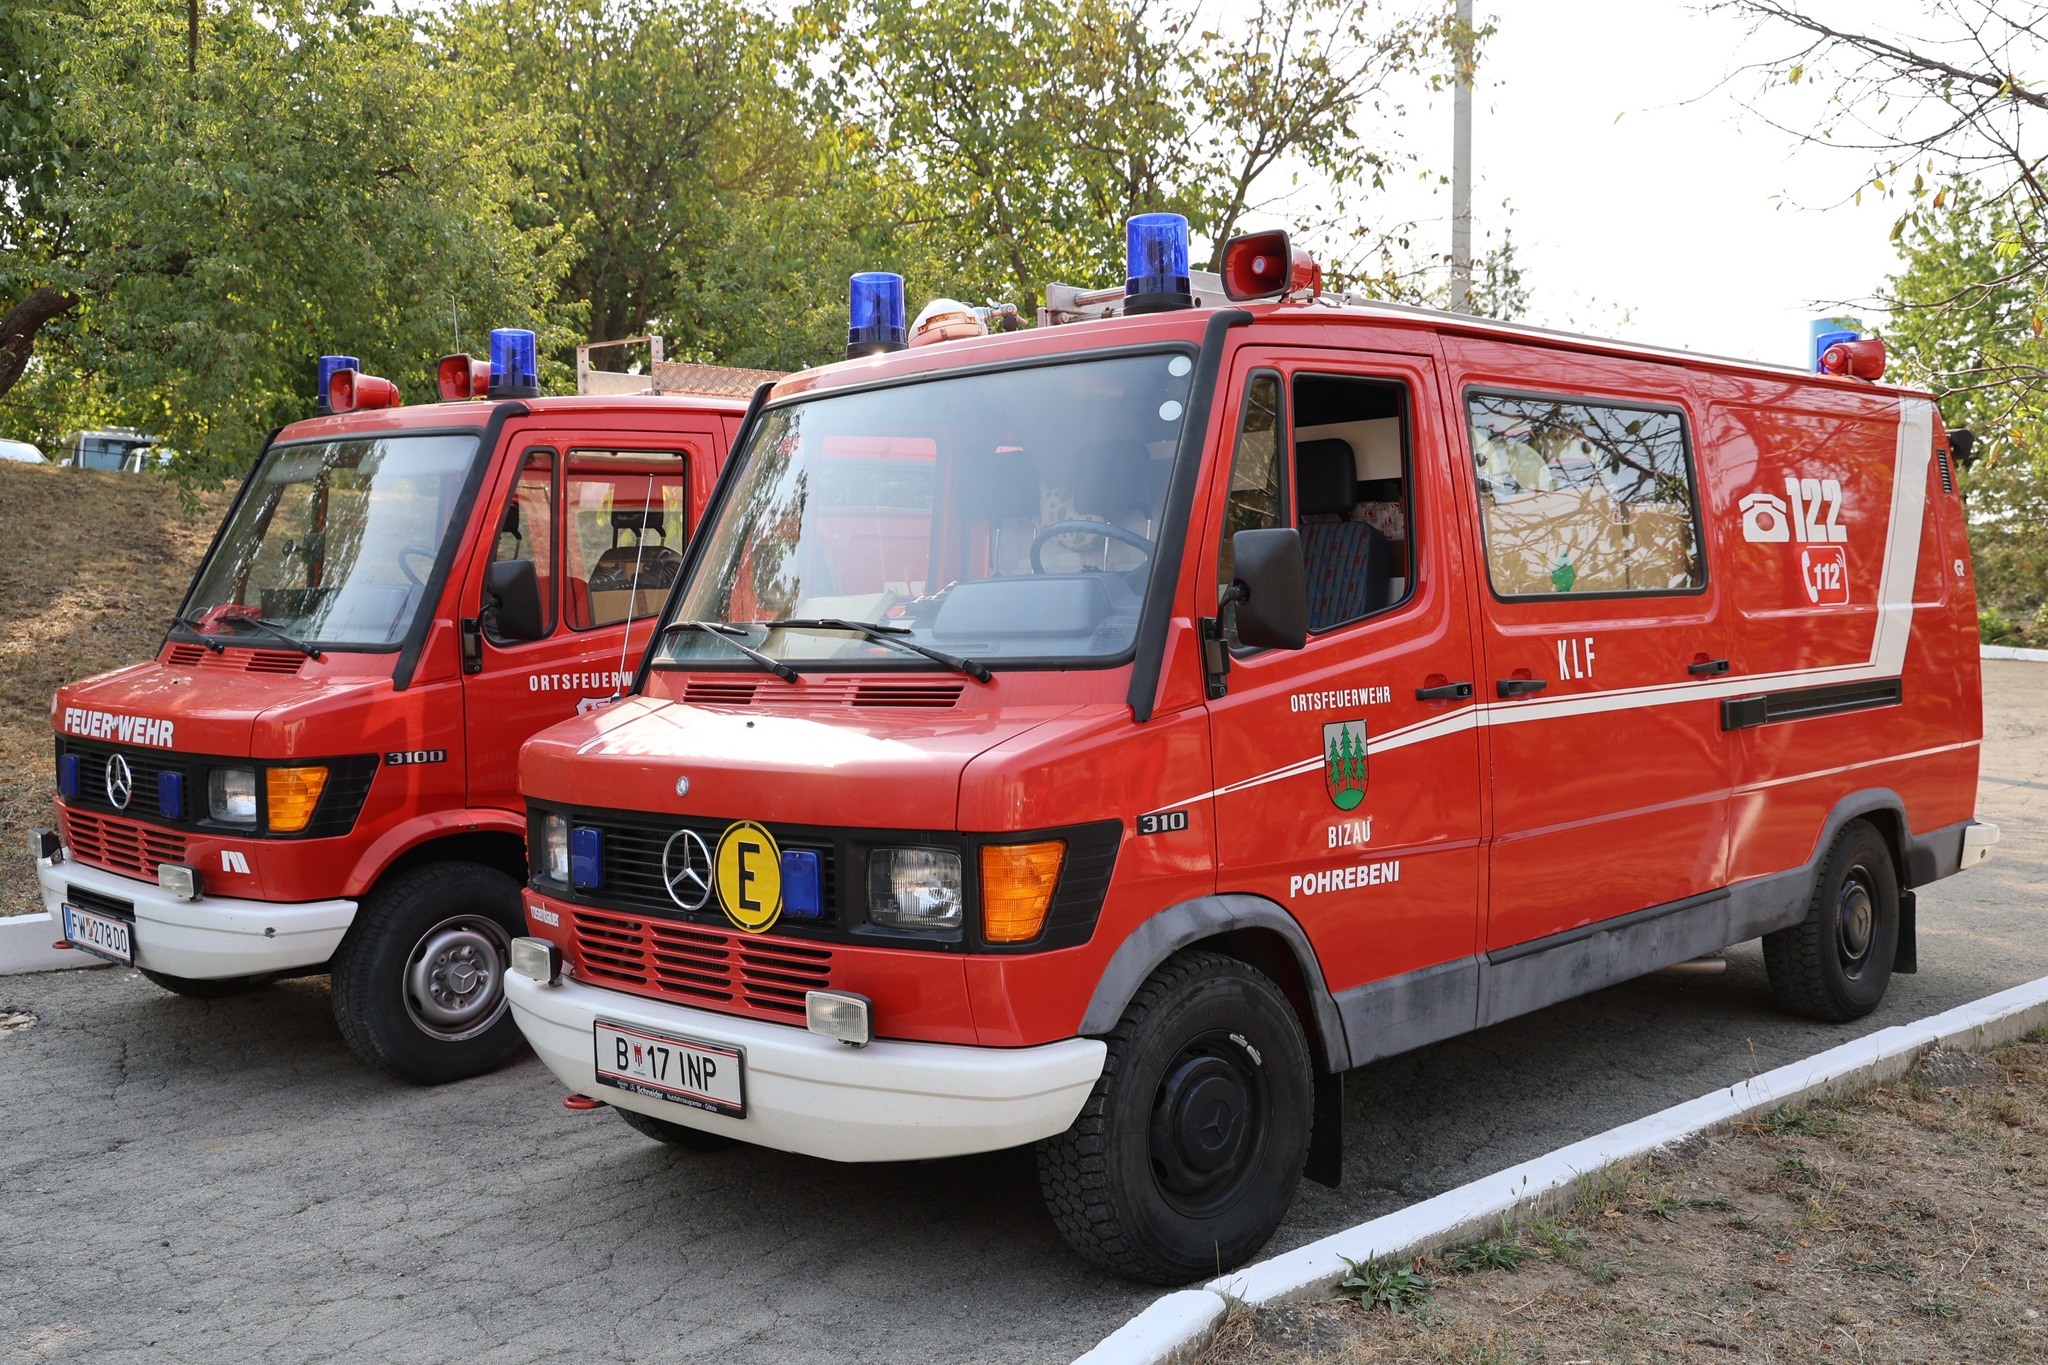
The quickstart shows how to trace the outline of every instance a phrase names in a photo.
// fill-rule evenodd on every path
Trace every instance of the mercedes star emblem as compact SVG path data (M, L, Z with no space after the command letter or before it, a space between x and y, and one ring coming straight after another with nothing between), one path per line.
M690 779L686 775L677 777L675 785L675 792L678 797L687 796L690 789Z
M711 897L713 859L707 841L694 830L682 829L671 835L664 847L662 858L662 876L669 896L682 909L693 912L703 909Z
M116 810L126 810L133 796L134 780L130 767L124 756L117 754L109 759L106 769L105 788L108 800Z

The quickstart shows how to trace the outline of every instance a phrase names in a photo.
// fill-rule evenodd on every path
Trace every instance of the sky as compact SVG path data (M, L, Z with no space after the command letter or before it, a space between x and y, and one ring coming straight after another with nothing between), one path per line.
M1484 49L1474 99L1475 239L1510 225L1534 296L1531 321L1685 349L1786 363L1803 362L1810 319L1877 292L1898 261L1888 237L1900 207L1867 194L1861 208L1847 203L1869 165L1854 151L1804 146L1741 108L1756 79L1723 83L1731 69L1792 48L1787 36L1749 38L1746 26L1673 0L1477 0L1476 12L1497 19L1497 34ZM1432 166L1449 168L1452 120L1448 95L1415 105L1407 137ZM1423 242L1448 241L1449 193L1409 191L1401 208L1424 220ZM1781 89L1763 107L1781 119L1813 116L1817 91ZM1850 8L1861 23L1913 22L1909 7L1886 0L1867 0Z

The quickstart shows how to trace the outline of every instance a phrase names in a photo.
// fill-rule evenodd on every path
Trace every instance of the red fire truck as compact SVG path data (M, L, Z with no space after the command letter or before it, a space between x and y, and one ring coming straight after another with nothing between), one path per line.
M60 831L35 832L44 899L72 946L139 968L163 988L198 998L237 993L286 975L331 971L335 1014L345 1038L364 1059L415 1082L451 1079L493 1067L520 1044L501 988L508 940L519 931L525 819L515 780L519 744L534 731L613 697L626 682L745 408L744 392L767 375L657 365L655 377L600 376L654 396L539 397L530 332L495 333L491 364L460 356L442 362L442 403L398 407L395 387L334 356L321 363L321 415L277 432L243 484L154 660L63 687L53 700Z
M1044 1198L1081 1253L1129 1276L1175 1283L1239 1264L1273 1233L1301 1175L1335 1182L1344 1070L1760 936L1780 1003L1826 1021L1866 1015L1915 956L1914 889L1983 859L1997 832L1972 818L1981 724L1973 584L1947 437L1927 395L1877 384L1881 343L1852 339L1816 374L1323 296L1317 266L1276 232L1230 242L1219 289L1188 274L1183 224L1135 221L1130 283L1107 298L1055 289L1045 327L871 356L784 379L746 424L628 700L536 735L521 758L532 878L507 988L515 1018L552 1072L647 1134L688 1148L738 1140L844 1162L928 1158L1036 1143ZM864 328L857 279L855 350L900 341L900 322Z

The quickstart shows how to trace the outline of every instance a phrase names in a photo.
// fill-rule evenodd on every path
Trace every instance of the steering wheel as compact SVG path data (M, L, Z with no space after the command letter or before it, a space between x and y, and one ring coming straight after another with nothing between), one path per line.
M434 547L412 544L402 546L398 554L398 566L401 572L414 587L425 587L424 579L413 572L407 561L408 557L416 555L426 559L430 566L436 555Z
M1035 536L1030 547L1030 561L1034 573L1043 574L1047 572L1042 561L1042 549L1047 542L1056 536L1071 533L1082 533L1102 536L1134 548L1148 559L1152 558L1156 549L1154 542L1137 533L1111 523L1077 519L1057 521L1043 526Z

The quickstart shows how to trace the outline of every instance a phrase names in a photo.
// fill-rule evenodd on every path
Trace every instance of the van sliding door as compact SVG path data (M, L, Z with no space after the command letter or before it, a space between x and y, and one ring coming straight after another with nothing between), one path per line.
M1482 1023L1574 992L1549 989L1583 927L1711 891L1724 884L1731 769L1717 706L1697 686L1729 670L1730 636L1704 524L1688 387L1675 368L1582 356L1537 370L1543 355L1528 348L1460 340L1454 347L1468 505L1478 533L1485 747L1493 791L1485 947L1497 967L1550 946L1563 952L1548 968L1499 975L1489 990L1518 996L1490 1002Z

